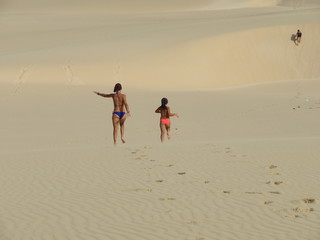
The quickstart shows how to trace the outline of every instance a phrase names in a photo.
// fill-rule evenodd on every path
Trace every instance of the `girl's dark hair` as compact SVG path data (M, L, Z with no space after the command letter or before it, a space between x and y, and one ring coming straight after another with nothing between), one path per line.
M161 100L161 104L160 108L163 109L167 109L166 103L167 104L168 103L168 99L166 98L162 98Z
M117 83L114 87L114 92L118 92L118 91L122 90L122 87L120 83Z

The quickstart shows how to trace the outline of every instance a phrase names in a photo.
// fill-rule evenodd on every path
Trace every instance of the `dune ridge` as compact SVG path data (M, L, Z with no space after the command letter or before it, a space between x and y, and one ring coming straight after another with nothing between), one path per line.
M135 14L114 15L93 13L72 15L55 13L36 15L26 13L21 15L3 15L4 30L1 35L3 48L0 60L2 66L6 67L1 81L14 82L21 71L28 68L29 82L64 84L63 78L72 78L73 83L86 84L102 84L109 81L120 81L129 86L141 88L170 84L173 90L182 85L190 90L197 80L197 88L215 88L235 86L263 82L296 79L313 79L319 77L319 62L316 54L319 50L319 6L303 9L287 7L246 8L211 11L193 11L177 13ZM296 29L301 29L303 36L302 45L296 46L293 40ZM23 26L19 21L20 17L25 20ZM226 64L232 71L225 69ZM280 5L289 5L285 1ZM12 28L19 31L13 33ZM313 64L303 64L309 61ZM61 21L55 21L58 17Z

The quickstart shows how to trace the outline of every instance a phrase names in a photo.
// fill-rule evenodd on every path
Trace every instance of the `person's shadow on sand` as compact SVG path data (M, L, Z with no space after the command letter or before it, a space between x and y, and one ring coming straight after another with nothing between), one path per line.
M295 45L298 45L297 42L296 38L296 34L292 34L291 37L291 41L293 41Z

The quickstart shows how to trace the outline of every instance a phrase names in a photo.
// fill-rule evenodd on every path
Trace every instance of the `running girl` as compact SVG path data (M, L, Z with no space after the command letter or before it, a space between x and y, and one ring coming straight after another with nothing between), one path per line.
M161 134L160 139L161 137L161 142L163 142L165 137L165 132L167 132L167 138L169 139L171 138L170 133L170 117L173 116L179 117L178 114L174 113L171 113L170 109L167 105L168 101L167 98L162 98L161 102L161 106L155 110L155 113L159 113L161 114L160 119L160 126Z

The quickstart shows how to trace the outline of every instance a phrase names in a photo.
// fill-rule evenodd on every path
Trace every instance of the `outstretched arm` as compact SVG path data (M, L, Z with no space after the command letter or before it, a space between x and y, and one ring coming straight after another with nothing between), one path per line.
M94 93L98 95L104 97L108 97L106 98L111 97L114 95L112 94L105 94L94 91Z
M170 117L173 116L175 116L179 118L179 115L176 113L171 113L170 109L171 108L167 107L168 113Z

